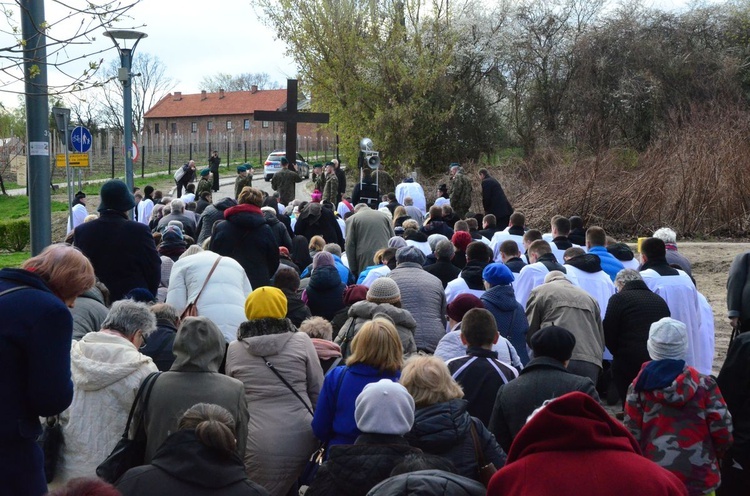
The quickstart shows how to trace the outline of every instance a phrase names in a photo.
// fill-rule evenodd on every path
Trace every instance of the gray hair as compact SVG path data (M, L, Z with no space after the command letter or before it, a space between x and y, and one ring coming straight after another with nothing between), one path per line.
M179 315L177 309L173 306L169 304L163 303L157 303L150 307L150 311L154 314L157 319L161 319L166 320L176 325L179 323Z
M623 269L617 273L615 278L614 283L619 291L626 283L633 281L643 280L641 274L637 271L633 269Z
M323 251L330 253L339 257L339 259L342 255L342 250L340 246L336 243L329 243L325 245L324 244Z
M408 219L404 221L403 220L402 227L405 229L411 229L418 230L419 226L417 221L413 219Z
M413 201L412 197L408 196L406 196L403 201L403 205L406 206L413 206Z
M190 246L179 256L179 260L183 259L183 258L203 252L204 250L202 247L196 244L194 244Z
M672 243L672 244L676 243L676 235L675 231L667 227L663 227L654 232L652 237L660 239L665 243Z
M435 252L437 246L439 242L445 240L450 241L447 237L441 234L433 234L428 237L428 243L432 251Z
M299 331L305 333L311 338L316 338L331 341L333 332L332 325L329 321L321 317L309 317L300 324Z
M366 209L370 209L368 205L364 203L359 203L361 204L357 204L354 208L354 212L357 213L362 210L368 208Z
M422 251L418 248L414 246L408 246L398 249L396 254L396 258L397 264L405 263L407 262L418 263L420 266L424 264L425 260L425 257Z
M437 245L434 251L434 253L437 259L446 259L450 260L454 256L455 252L455 248L452 242L448 240L441 240Z
M151 311L149 306L144 303L136 302L132 300L119 300L112 304L108 314L100 328L118 332L127 338L131 338L140 330L144 336L147 336L156 330L156 317Z
M171 213L177 214L184 213L185 207L185 202L179 199L175 199L170 202L170 205Z

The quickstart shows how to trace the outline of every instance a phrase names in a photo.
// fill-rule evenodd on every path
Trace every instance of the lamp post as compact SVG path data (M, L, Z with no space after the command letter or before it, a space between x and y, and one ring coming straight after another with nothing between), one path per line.
M137 45L140 40L147 37L146 33L130 30L110 30L105 32L104 35L112 39L120 55L121 61L121 66L118 72L118 80L122 83L123 89L123 118L125 158L125 181L129 191L133 192L133 165L132 142L132 76L131 71L133 54ZM127 48L128 41L133 41L132 47ZM129 214L132 220L133 214L132 209ZM121 43L117 43L119 39Z

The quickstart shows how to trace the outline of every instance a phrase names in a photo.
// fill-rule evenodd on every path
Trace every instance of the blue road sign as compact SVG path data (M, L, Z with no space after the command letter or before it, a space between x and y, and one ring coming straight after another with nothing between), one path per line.
M81 153L85 153L89 151L91 147L92 143L92 136L90 132L87 128L80 126L74 128L71 132L71 144L75 150Z

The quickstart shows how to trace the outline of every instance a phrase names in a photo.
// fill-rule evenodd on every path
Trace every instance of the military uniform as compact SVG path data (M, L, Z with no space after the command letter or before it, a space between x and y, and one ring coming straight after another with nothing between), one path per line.
M196 192L195 193L196 199L200 198L201 193L205 191L212 192L212 182L207 179L207 176L203 176L200 180L196 188Z
M324 173L316 174L314 173L312 178L313 184L313 190L317 190L323 193L325 186L326 181Z
M250 170L245 177L238 175L235 182L235 199L237 199L240 193L244 187L248 186L252 187L252 180L253 180Z
M327 175L323 192L323 201L327 201L335 205L337 204L338 190L339 183L335 173Z
M471 207L473 188L469 179L463 172L462 168L459 169L451 181L450 204L456 214L459 218L463 219Z
M303 180L297 173L287 169L282 169L273 176L271 183L272 188L279 193L280 201L283 205L287 205L295 199L295 185Z

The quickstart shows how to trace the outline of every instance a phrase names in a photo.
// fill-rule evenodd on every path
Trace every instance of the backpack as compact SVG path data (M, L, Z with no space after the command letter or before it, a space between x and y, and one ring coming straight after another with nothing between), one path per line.
M186 172L185 167L186 166L181 166L175 171L174 176L175 181L179 182L184 176Z

